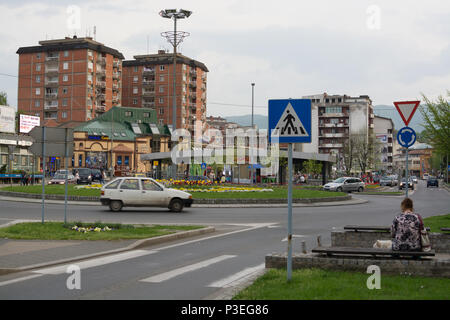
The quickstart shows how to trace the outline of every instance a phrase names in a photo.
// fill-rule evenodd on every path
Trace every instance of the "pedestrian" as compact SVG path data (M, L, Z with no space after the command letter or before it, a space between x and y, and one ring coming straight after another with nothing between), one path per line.
M422 217L418 214L414 212L413 201L409 198L405 198L401 203L401 213L394 218L391 228L392 244L392 250L397 251L422 251L421 233L424 228Z

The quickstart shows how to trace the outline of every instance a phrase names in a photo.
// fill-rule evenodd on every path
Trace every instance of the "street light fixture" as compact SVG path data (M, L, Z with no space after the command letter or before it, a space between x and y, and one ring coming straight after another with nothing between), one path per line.
M175 131L176 127L176 66L177 46L182 42L185 37L189 36L189 32L177 31L177 20L187 18L193 13L187 10L181 9L180 10L174 9L166 9L159 12L160 16L164 18L173 19L174 21L174 31L170 31L161 33L162 36L166 38L168 42L172 44L173 48L173 93L172 97L173 101L172 112L172 130ZM174 180L176 177L176 166L175 162L172 166L172 173Z

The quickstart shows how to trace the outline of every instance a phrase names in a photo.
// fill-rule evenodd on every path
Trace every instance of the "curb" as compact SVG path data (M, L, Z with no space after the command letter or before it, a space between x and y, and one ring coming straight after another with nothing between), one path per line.
M287 199L279 198L281 199L267 199L247 198L245 199L194 199L194 205L199 204L205 205L230 204L286 204ZM343 196L313 198L293 199L293 203L307 203L326 202L345 201L352 200L352 195L345 195ZM17 202L21 199L27 199L42 200L42 194L33 194L16 192L0 191L0 196L14 198L18 198ZM68 196L66 201L76 202L87 205L100 205L100 197L74 196ZM65 197L62 195L51 195L45 194L45 200L64 201Z
M122 252L141 248L152 245L159 244L164 242L182 239L186 238L205 234L215 232L215 227L210 226L201 229L178 232L173 234L165 235L157 237L138 240L132 244L128 246L123 248L115 249L87 255L80 256L48 262L21 267L15 268L0 268L0 276L13 273L28 271L39 268L47 267L62 264L64 264L76 261L88 259Z

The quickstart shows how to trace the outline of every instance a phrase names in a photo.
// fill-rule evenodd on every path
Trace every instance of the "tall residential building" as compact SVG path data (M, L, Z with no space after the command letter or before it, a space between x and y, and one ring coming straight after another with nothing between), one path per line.
M173 53L167 53L163 50L159 50L157 54L141 55L134 56L134 60L129 60L123 61L123 75L122 80L123 84L122 97L124 106L142 108L152 108L156 110L159 124L172 125L173 91ZM177 53L176 66L176 85L175 83L177 113L176 117L177 121L176 128L183 128L193 132L196 119L200 120L203 125L206 121L206 99L207 67L202 63Z
M379 150L377 151L379 163L380 163L379 168L388 172L392 172L393 168L393 147L394 139L393 134L394 128L394 124L392 119L378 116L374 116L374 130L379 146Z
M107 47L89 37L82 38L68 37L64 39L39 41L39 46L24 47L18 48L19 60L18 102L18 110L31 115L40 116L42 123L51 126L61 122L74 121L84 122L92 119L114 106L121 105L121 76L123 55L117 50Z
M330 95L325 93L317 95L304 96L305 99L311 99L312 103L312 143L300 145L303 152L320 153L325 153L338 155L342 155L344 146L349 140L350 134L359 134L364 132L368 138L373 133L374 125L374 116L372 102L368 95L362 95L358 97L353 97L345 95Z

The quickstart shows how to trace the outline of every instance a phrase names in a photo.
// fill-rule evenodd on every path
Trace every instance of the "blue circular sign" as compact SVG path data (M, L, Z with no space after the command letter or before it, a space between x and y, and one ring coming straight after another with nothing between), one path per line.
M202 163L201 166L201 167L203 170L206 169L207 166L206 163Z
M412 128L408 127L403 127L403 128L399 130L397 136L397 140L401 146L407 148L411 146L415 143L417 137L415 132Z

